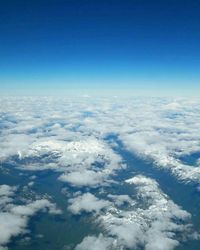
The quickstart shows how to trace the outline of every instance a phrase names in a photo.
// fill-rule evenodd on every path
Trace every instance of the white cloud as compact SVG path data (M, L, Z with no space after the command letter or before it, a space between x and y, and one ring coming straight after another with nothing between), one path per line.
M190 224L188 224L190 219L190 214L178 206L172 201L162 191L155 180L139 175L125 181L127 183L132 184L135 186L137 193L137 199L130 203L126 210L112 206L107 209L105 214L100 214L99 220L102 224L107 232L108 236L116 237L119 246L132 249L142 245L146 250L160 250L163 244L166 250L173 250L179 243L176 236L178 234L184 237L193 238L194 235Z
M99 249L111 250L112 249L135 249L142 247L146 250L173 250L179 245L182 240L199 238L198 234L195 233L190 222L191 215L173 202L159 187L158 183L154 179L148 178L142 175L138 175L124 181L128 184L132 185L136 192L136 196L131 197L127 195L107 195L110 201L100 200L93 195L88 193L80 195L69 200L70 201L69 210L75 214L79 214L83 211L88 212L95 212L96 224L100 223L100 228L104 231L104 236L86 236L81 243L77 245L76 250L90 249L90 246L96 249L100 247ZM122 207L120 206L126 203L126 207Z
M59 181L60 180L64 182L67 182L73 186L94 186L94 187L99 185L103 181L104 177L103 173L96 172L91 170L83 170L80 172L72 172L67 174L63 174L59 177Z
M1 121L1 135L0 158L3 163L11 161L18 169L39 171L51 169L60 173L60 180L78 188L85 187L101 187L113 181L113 176L118 170L123 168L122 159L111 147L118 147L114 138L114 143L106 143L105 138L112 133L121 141L127 150L140 157L151 161L153 166L169 170L177 179L186 182L195 182L200 185L200 166L198 158L193 164L182 161L181 157L186 157L195 152L200 152L200 100L153 98L137 98L124 100L116 99L98 99L86 98L77 100L45 98L24 98L18 99L4 98L0 101ZM92 212L98 217L105 229L105 236L89 236L81 243L83 247L92 241L98 246L99 241L108 248L113 244L107 246L105 242L116 239L116 245L114 249L126 247L133 248L140 244L147 250L161 250L163 245L166 250L171 250L185 237L191 235L192 230L189 224L190 214L178 206L160 190L158 182L140 175L128 180L126 184L132 184L137 193L137 197L123 195L119 196L110 194L106 200L99 199L91 194L79 195L71 199L71 211L75 213L81 213L81 211ZM34 203L30 205L25 205L17 208L16 205L10 206L8 213L21 218L23 213L28 217L31 212L40 209L40 203ZM6 192L1 197L1 205L12 204L12 195L7 195L8 189L4 187L0 192ZM23 225L23 221L19 220L19 224ZM41 207L46 205L42 203Z
M2 198L4 196L12 196L13 195L16 188L15 187L11 187L7 185L0 185L0 197Z
M68 208L73 214L79 214L82 212L92 212L99 213L100 211L101 210L109 206L110 204L110 202L102 199L99 199L92 194L90 193L85 193L85 194L77 196L77 197L69 199L69 202L70 204Z
M31 143L25 152L21 153L20 157L22 161L17 165L19 169L30 170L36 170L41 171L47 169L51 169L63 173L58 179L64 182L67 182L73 186L88 186L95 187L107 181L112 174L117 170L123 167L121 157L115 153L106 143L93 137L81 137L81 140L77 141L66 141L43 139L38 139L37 142ZM99 165L100 167L96 166Z
M198 114L200 110L200 104L199 100L193 100L195 101L181 99L174 102L167 99L156 99L149 101L148 105L141 102L140 106L136 103L137 111L133 110L128 117L130 126L118 130L119 136L128 150L129 150L140 157L152 160L153 163L158 167L167 169L181 181L190 182L192 181L199 182L200 178L200 167L188 164L181 161L179 157L189 155L194 152L200 152L200 143L199 128L200 120ZM126 106L123 113L127 113L127 107Z
M98 237L94 236L89 236L85 237L81 243L76 246L75 250L106 250L113 249L114 241L112 238L106 237L104 237L101 233Z
M0 188L0 195L1 199L0 208L0 249L5 249L6 245L10 242L11 238L18 235L23 234L28 231L27 230L27 225L30 217L40 211L49 211L49 213L56 214L60 214L61 212L60 210L56 208L55 204L52 203L46 199L42 199L27 203L28 204L22 205L18 205L14 204L14 199L11 197L13 196L16 189L15 187L11 187L7 185L1 185Z
M17 189L15 187L11 187L7 185L0 185L0 208L6 204L12 201L13 200L12 196L14 195L14 191Z
M109 134L116 134L124 144L128 150L144 158L150 159L158 167L168 169L175 176L182 181L189 182L194 181L199 183L200 177L200 165L196 163L195 167L181 161L179 157L189 155L194 152L200 152L200 120L199 116L200 108L200 103L199 99L147 98L119 99L114 98L106 99L97 99L87 98L73 99L39 98L33 97L27 98L25 97L20 99L16 98L2 98L0 111L2 111L1 120L2 131L1 136L2 141L0 151L0 159L4 161L14 155L18 155L23 159L24 169L34 170L51 169L61 170L63 166L72 165L77 165L81 163L87 168L86 164L93 164L96 153L102 150L102 138ZM104 153L107 151L108 145L104 149ZM35 161L30 160L34 155ZM93 114L87 116L87 112ZM114 157L113 154L109 157Z
M127 195L116 195L108 194L107 197L113 201L117 206L119 206L123 205L127 203L130 204L134 203L134 201Z

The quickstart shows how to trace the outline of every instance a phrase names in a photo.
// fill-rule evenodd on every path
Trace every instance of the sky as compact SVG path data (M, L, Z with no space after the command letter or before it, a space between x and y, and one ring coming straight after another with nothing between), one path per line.
M0 2L0 92L4 94L10 94L56 93L81 92L86 93L90 91L95 92L124 92L135 94L163 95L167 93L181 95L189 94L198 96L200 88L200 0L194 0L90 0L9 0Z

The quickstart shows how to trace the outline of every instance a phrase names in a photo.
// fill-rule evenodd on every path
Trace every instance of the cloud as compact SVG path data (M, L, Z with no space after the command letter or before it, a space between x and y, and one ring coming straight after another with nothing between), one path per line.
M133 202L130 202L126 209L117 207L113 205L107 208L105 213L100 215L98 219L101 223L107 233L107 236L117 238L117 245L125 248L134 249L141 246L148 250L160 250L163 245L165 250L172 250L179 244L179 240L181 241L181 236L178 240L177 235L182 235L183 239L196 237L189 222L191 215L171 201L167 195L163 193L156 181L141 175L138 175L130 179L126 180L127 184L133 185L137 192L137 199L133 199Z
M138 98L122 100L114 98L104 99L81 98L77 100L65 98L59 99L49 98L23 98L19 99L7 98L1 100L0 124L1 128L0 138L2 142L0 148L0 159L5 169L9 162L21 171L36 171L51 170L59 173L59 180L82 191L81 187L87 187L91 193L79 194L69 199L69 210L77 215L83 211L93 213L96 219L100 223L104 236L87 236L79 246L89 245L92 240L98 247L100 240L105 248L113 247L112 243L106 244L111 241L115 243L114 249L133 248L140 246L147 250L159 250L163 247L167 250L174 249L182 240L194 237L193 230L190 224L190 214L176 204L160 189L159 185L155 180L139 175L127 180L124 185L131 185L136 196L123 194L118 195L110 193L105 199L99 199L98 193L103 186L106 191L106 186L114 180L114 175L124 168L123 158L119 155L125 148L136 156L152 162L152 166L162 169L167 170L179 180L186 183L196 182L198 188L200 184L200 168L199 159L194 159L193 164L183 160L184 157L189 158L194 152L200 152L200 100L164 98ZM14 190L5 187L0 190L1 198L0 204L6 208L5 213L11 214L18 224L21 232L26 229L28 218L37 211L44 210L52 211L52 207L44 201L26 204L20 206L13 203L12 194ZM95 189L95 195L91 194ZM27 218L23 222L22 217Z
M11 187L7 185L0 185L0 197L2 198L4 196L12 196L13 195L16 188L15 187Z
M2 207L13 200L12 196L13 196L16 189L16 187L11 187L7 185L0 185L0 208Z
M122 161L121 157L114 152L104 141L91 137L81 137L81 140L77 141L65 141L45 139L39 139L27 147L26 151L20 152L20 156L16 163L17 167L24 170L39 171L50 169L62 173L59 178L60 181L66 182L73 186L87 186L96 187L104 182L108 181L111 175L115 174L115 171L123 167Z
M103 173L96 172L91 170L84 170L80 172L72 172L68 174L63 174L59 177L59 181L60 180L64 182L67 182L73 186L79 186L77 187L86 186L94 186L94 187L99 185L103 181L104 177Z
M16 205L13 198L14 192L16 189L16 187L11 187L7 185L0 185L0 195L1 199L0 208L0 249L5 249L6 245L10 242L11 238L16 236L21 235L27 232L27 225L30 217L40 211L47 211L52 214L60 214L61 212L55 205L46 199L42 199L31 202L24 205Z
M110 205L110 202L102 199L99 199L92 194L90 193L85 193L85 194L77 196L77 197L69 199L70 206L69 204L68 209L74 214L79 214L82 212L92 212L99 213L100 211L101 210Z
M90 249L90 247L108 250L113 249L136 249L142 247L146 250L172 250L178 246L183 241L187 239L198 239L199 237L194 230L190 222L191 215L173 202L160 188L158 183L154 179L146 177L143 175L137 175L125 181L126 185L132 185L136 192L136 196L120 195L108 195L108 200L100 200L91 193L79 194L75 197L68 200L70 204L68 208L73 214L79 214L82 212L95 212L95 224L99 224L100 229L103 231L104 235L94 236L86 236L81 243L77 245L76 250Z
M85 237L81 243L76 246L75 250L106 250L113 249L114 241L112 238L106 237L105 237L101 234L100 233L98 237L94 236L89 236Z
M117 206L120 206L126 204L132 204L133 202L133 200L127 195L116 195L108 194L107 197L113 201Z
M101 150L106 158L108 146L102 141L105 137L111 134L117 135L127 149L138 156L152 161L154 166L168 170L181 181L188 182L195 182L199 183L200 177L200 168L197 162L191 165L181 161L181 156L189 156L195 152L200 152L200 120L199 116L200 108L200 103L198 99L170 98L136 98L119 100L115 98L105 99L80 98L79 100L75 99L37 98L32 97L28 98L25 97L20 99L16 98L3 98L1 101L2 112L0 116L1 124L1 138L0 159L3 161L14 160L16 164L20 162L12 156L17 156L21 159L20 166L27 170L39 170L52 169L58 171L62 171L64 166L77 166L81 164L87 168L87 165L94 164L95 158L98 158L97 162L103 160L96 156ZM112 152L108 150L110 157L116 158ZM82 173L83 169L76 169L76 172ZM85 115L88 113L93 115Z
M10 209L10 212L16 215L26 216L30 216L40 210L44 210L48 209L49 213L54 214L59 214L62 212L58 209L57 209L55 205L47 200L48 199L40 199L42 200L37 200L29 204L25 205L21 205L15 206Z
M192 164L192 165L182 162L181 157L184 156L189 156L194 152L200 152L200 145L199 128L200 120L198 114L200 110L200 105L198 100L192 100L180 99L175 102L168 99L153 99L148 102L148 106L146 103L135 104L137 111L134 111L128 116L130 125L122 130L118 129L119 136L126 148L133 153L138 156L152 161L157 167L169 170L170 172L180 180L186 183L191 182L195 182L199 183L200 177L200 169L196 163L196 165ZM124 113L125 113L127 108L125 108Z

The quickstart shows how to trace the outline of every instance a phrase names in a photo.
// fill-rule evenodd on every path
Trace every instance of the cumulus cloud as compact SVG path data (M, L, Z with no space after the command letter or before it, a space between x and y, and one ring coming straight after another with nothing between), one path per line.
M49 169L60 173L59 180L79 189L85 187L97 189L113 181L113 176L124 167L122 158L115 150L120 145L120 151L125 149L137 156L151 161L153 166L167 170L179 180L186 182L196 182L199 191L200 181L200 168L199 159L195 159L193 163L182 161L184 157L189 158L194 152L200 152L200 100L161 98L137 98L124 100L114 99L98 99L86 98L77 100L46 98L2 98L0 108L0 118L1 134L0 159L2 163L9 163L21 170L43 171ZM99 199L97 194L88 193L75 196L69 200L69 210L76 215L83 211L94 213L104 230L104 236L87 236L78 247L84 250L92 241L96 246L96 250L101 245L106 249L112 247L115 241L114 249L135 248L140 245L147 250L174 249L183 238L192 236L192 228L190 224L190 214L173 202L160 188L158 183L154 180L141 175L126 180L126 185L131 185L137 196L109 194L107 198ZM28 218L38 210L53 209L46 201L34 202L19 206L13 204L12 195L14 191L8 187L1 187L0 192L1 199L0 204L6 208L5 213L11 214L18 224L21 232L26 228ZM10 239L9 235L5 243Z
M79 172L72 172L67 174L67 173L63 174L59 177L59 181L60 180L64 182L67 182L73 186L98 186L103 181L104 177L103 173L99 172L97 172L90 170L83 170Z
M131 204L135 202L128 196L130 195L116 195L108 194L108 195L107 197L113 201L117 206L120 206L129 203L127 204Z
M13 195L17 187L11 187L7 185L0 185L0 195L1 199L0 208L0 249L5 249L6 246L10 241L12 237L23 234L27 232L27 225L30 217L40 211L48 211L53 214L59 214L62 212L56 208L55 204L52 203L46 199L42 199L31 202L24 205L15 205Z
M23 170L40 171L51 169L51 170L63 173L59 178L60 181L66 182L73 186L88 186L95 187L107 181L112 174L123 166L121 157L118 155L103 141L91 136L81 136L79 141L66 141L43 138L38 139L32 143L29 142L23 150L17 152L18 155L14 158L16 167ZM15 149L15 143L12 148Z
M75 250L94 250L92 249L99 250L114 250L115 240L109 237L105 237L101 234L100 233L98 237L94 236L89 236L85 237L81 243L76 246Z
M143 175L137 175L132 178L126 180L125 184L132 185L136 192L136 196L120 195L108 195L108 200L101 200L89 193L79 194L75 197L69 200L69 210L74 214L79 214L82 212L95 212L95 216L97 224L100 223L100 228L103 228L104 236L86 236L81 243L77 245L76 250L90 249L90 246L96 249L103 249L107 250L114 249L136 249L142 247L147 250L173 250L179 245L181 241L188 239L196 239L199 237L195 232L190 223L191 215L173 202L160 188L158 183L154 179L146 177ZM126 203L125 207L121 206Z
M73 214L79 214L83 211L84 212L93 212L98 213L104 208L109 206L110 204L110 202L102 199L99 199L92 194L90 193L85 193L85 194L77 196L77 197L69 199L69 202L70 204L68 208Z
M200 169L197 164L191 165L181 161L181 156L191 156L189 155L195 152L200 152L200 147L199 126L200 122L199 115L200 107L199 100L190 100L182 99L174 101L170 101L170 99L153 99L147 103L149 104L144 103L136 104L138 106L138 110L133 112L128 116L129 118L130 125L122 130L118 130L119 136L126 148L135 154L142 158L151 159L155 166L169 170L170 172L180 180L186 182L195 182L199 183L200 177Z
M178 240L177 235L182 235L183 239L188 238L194 238L193 230L189 222L191 215L173 202L169 198L159 187L158 183L154 180L141 175L139 175L125 181L128 184L133 185L137 192L136 198L132 198L132 202L129 201L129 206L125 209L112 205L107 208L105 213L99 215L98 221L99 220L107 233L107 236L112 237L117 240L117 245L121 249L125 249L127 248L134 249L141 246L148 250L159 250L161 249L170 250L174 249L179 244L179 240L181 241L181 236Z
M191 165L181 161L181 156L189 156L195 152L200 152L200 143L199 128L200 120L199 116L200 108L200 103L198 99L147 98L135 98L124 100L114 98L104 99L80 98L79 100L75 99L37 98L32 97L28 98L25 97L20 99L16 98L2 98L1 103L0 115L1 127L1 142L0 159L5 161L17 155L21 160L20 165L26 169L34 170L52 169L57 170L70 165L77 166L81 164L87 168L87 165L94 164L94 159L98 158L97 162L103 160L96 156L102 150L104 156L117 157L103 143L102 139L111 134L117 135L127 149L141 157L152 160L155 166L167 169L181 181L189 182L194 181L199 183L200 177L200 168L198 163ZM78 172L82 172L78 168Z
M0 185L0 208L4 206L6 204L12 201L13 199L12 197L14 194L15 189L16 191L16 187L11 187L7 185Z
M13 195L16 188L15 187L11 187L7 185L0 185L0 197L7 196L12 196Z

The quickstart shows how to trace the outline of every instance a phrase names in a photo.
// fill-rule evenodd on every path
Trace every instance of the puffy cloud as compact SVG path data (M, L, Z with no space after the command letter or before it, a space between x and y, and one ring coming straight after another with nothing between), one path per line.
M179 99L174 102L169 99L153 99L148 102L148 106L146 103L135 104L138 110L133 112L128 115L129 122L129 126L122 129L118 129L119 136L126 148L135 154L142 158L149 159L153 162L155 166L169 170L172 174L182 181L189 182L195 182L199 183L200 177L200 169L197 162L191 165L184 162L180 159L184 156L190 157L193 152L200 152L200 145L199 128L200 120L198 114L200 110L200 105L199 100L195 100ZM123 112L126 112L127 108L126 106Z
M127 195L116 195L108 194L108 195L107 197L111 199L117 206L119 206L123 205L127 203L130 204L134 203L134 201Z
M31 135L21 134L6 134L2 141L1 146L0 158L1 160L5 160L9 157L15 155L17 155L20 159L21 155L21 152L25 151L33 141L33 139Z
M61 212L60 210L56 208L55 204L54 204L50 202L46 199L40 199L42 200L37 200L29 204L25 205L21 205L15 206L10 209L10 212L16 215L26 216L30 216L34 214L38 211L40 210L44 210L48 209L50 214L60 214Z
M179 180L186 182L196 182L199 190L200 178L200 168L199 159L195 159L192 164L183 160L184 157L189 158L192 153L200 152L200 104L199 100L160 98L137 98L124 100L114 99L98 99L86 98L82 99L26 98L17 99L2 98L0 108L1 143L0 150L0 158L3 163L12 162L18 169L39 171L50 169L60 173L60 180L78 188L89 187L99 188L111 182L118 170L123 168L122 158L112 148L123 150L122 146L137 156L151 161L153 166L168 170ZM126 181L126 185L132 185L138 196L118 195L109 194L107 200L99 199L93 195L88 193L71 198L69 208L75 214L83 211L95 213L104 228L105 236L88 236L80 243L80 247L93 241L98 246L99 242L109 249L112 245L105 243L115 239L116 244L114 249L133 248L141 246L148 250L157 250L161 249L170 250L176 247L185 235L191 236L192 229L189 224L190 214L178 206L163 193L157 182L144 176L139 175ZM24 213L24 218L29 218L31 211L43 210L46 202L36 203L31 205L27 204L17 208L16 205L11 206L7 212L18 218ZM5 193L9 191L4 187L2 191L1 202L4 207L12 203L12 195L8 196ZM19 219L19 223L21 230L23 227L23 221Z
M156 181L141 175L139 175L125 181L126 183L134 185L137 192L137 198L132 201L126 209L116 207L112 205L106 209L106 213L100 215L99 220L107 232L108 236L116 238L118 246L126 248L134 249L142 245L146 250L161 250L163 245L165 250L173 250L179 243L177 235L182 235L183 238L187 237L190 238L194 237L193 231L189 222L191 215L171 201L167 195L163 193Z
M88 212L93 212L98 213L104 208L109 206L110 204L110 202L102 199L99 199L92 194L90 193L85 193L85 194L77 196L77 197L69 199L70 206L67 208L74 214L79 214L83 211Z
M92 249L99 250L109 250L114 249L113 247L114 243L114 239L113 239L109 237L104 237L101 233L98 237L94 236L89 236L85 237L81 243L76 246L75 250L94 250Z
M147 250L173 250L179 245L182 240L191 239L197 239L199 236L194 231L190 222L191 215L173 202L160 188L158 183L154 179L145 177L144 175L137 175L132 178L126 180L125 184L132 185L136 192L136 196L131 197L127 195L107 195L110 201L100 200L90 193L79 195L69 200L70 204L68 209L75 214L79 214L83 211L88 212L95 212L96 222L100 222L100 228L103 229L104 235L96 236L86 236L81 243L77 245L76 250L83 250L92 248L109 250L114 249L137 249L141 247ZM123 204L127 204L124 208Z
M127 148L132 152L143 158L150 159L154 162L157 167L163 168L168 170L180 180L187 182L195 181L195 182L199 183L200 177L200 167L191 166L183 163L174 155L176 151L172 151L174 150L171 144L171 147L169 142L165 143L162 137L160 136L156 140L156 136L154 131L149 139L151 132L145 133L140 133L138 136L138 133L123 136L122 139ZM168 139L172 135L168 135ZM181 149L175 149L175 150L179 151ZM164 144L169 144L169 146ZM198 149L195 148L194 151ZM178 139L177 141L176 143L178 143Z
M2 198L4 196L12 196L13 195L16 188L15 187L11 187L7 185L0 185L0 197Z
M167 237L162 233L159 234L158 231L156 231L152 233L149 233L149 236L148 241L145 247L146 250L168 250L175 249L179 244L179 242L177 240ZM170 236L170 233L169 234Z
M94 164L94 160L96 153L102 150L101 145L102 139L111 134L115 134L123 143L127 149L141 157L152 160L155 166L167 169L181 181L190 182L192 181L199 182L200 178L200 168L198 162L191 165L181 161L181 156L189 156L194 152L200 152L200 131L199 127L200 121L199 115L200 109L200 103L198 99L146 98L118 99L114 98L106 99L96 98L98 99L86 98L73 99L39 98L33 97L27 98L25 97L20 99L16 98L2 98L1 103L0 115L1 137L2 140L0 154L0 159L4 161L18 155L21 160L20 165L23 165L24 169L33 169L37 170L48 169L60 169L64 166L70 165L77 166L82 162L85 167L90 164ZM105 145L104 156L109 147ZM115 157L111 152L110 157ZM30 159L34 156L34 161ZM96 141L100 141L99 145Z
M59 177L59 181L60 180L64 182L67 182L73 186L95 186L93 187L97 186L102 183L102 182L104 178L105 177L103 173L99 172L97 172L90 170L83 170L79 172L72 172L67 174L63 174Z
M6 204L12 201L13 200L12 196L14 195L14 191L17 189L14 187L13 187L6 185L0 185L0 208Z
M68 142L64 141L56 140L39 139L35 142L31 144L27 147L26 151L20 153L20 159L16 162L16 166L21 169L28 170L35 170L40 171L48 169L64 173L58 179L64 182L67 182L73 186L88 186L95 187L107 181L112 174L117 170L123 167L121 157L115 153L106 143L93 137L83 137L78 141L72 141Z
M27 225L30 217L37 213L39 211L44 211L48 210L50 212L48 213L56 214L60 214L61 212L60 210L56 208L55 204L52 203L46 199L42 199L27 203L28 204L22 205L18 205L14 204L14 199L11 197L13 196L16 189L15 187L11 187L7 185L1 185L0 188L0 195L1 199L0 210L0 249L5 249L6 246L10 241L12 237L22 234L26 232Z

